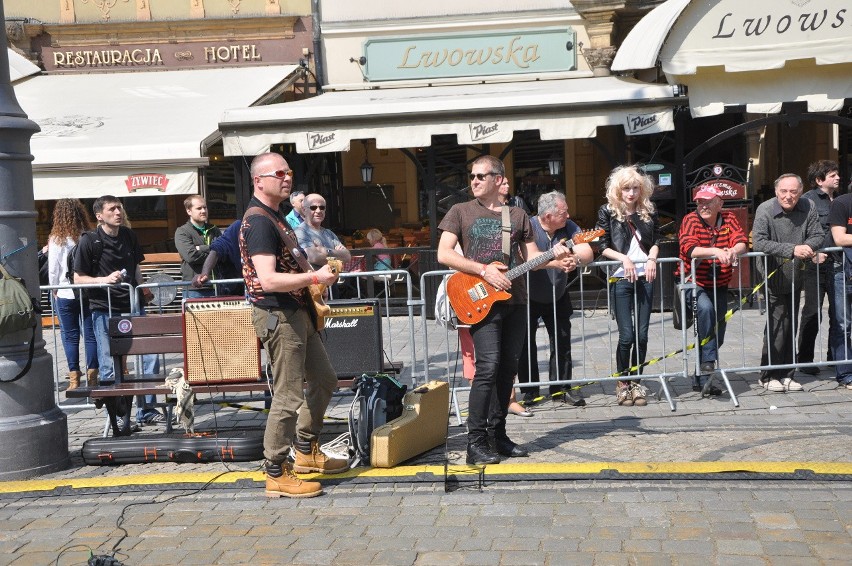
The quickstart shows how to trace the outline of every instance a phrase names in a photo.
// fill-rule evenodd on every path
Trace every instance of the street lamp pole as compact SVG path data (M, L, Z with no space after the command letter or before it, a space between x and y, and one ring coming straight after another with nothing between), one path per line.
M67 418L55 404L52 359L45 349L40 324L35 337L35 351L31 370L16 382L2 383L15 377L25 365L29 354L30 331L17 332L0 337L0 480L17 480L62 470L69 466ZM40 128L30 120L17 102L10 78L3 2L0 0L0 252L10 272L24 278L31 296L39 297L34 200L30 139Z

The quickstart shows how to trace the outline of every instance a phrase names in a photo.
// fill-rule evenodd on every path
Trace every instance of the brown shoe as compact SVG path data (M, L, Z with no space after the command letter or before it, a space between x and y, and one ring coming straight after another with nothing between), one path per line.
M79 371L69 371L68 379L69 383L67 390L72 390L78 388L80 385L80 379L83 374Z
M87 384L91 386L97 385L99 373L99 368L91 368L87 370L86 374Z
M296 473L308 473L315 472L325 474L335 474L343 472L349 469L349 461L344 459L330 458L320 450L317 441L304 441L296 440L294 444L295 452L296 456L293 468Z
M634 402L630 389L629 382L617 382L616 392L616 396L618 404L622 406L632 406Z
M265 493L266 497L277 497L306 498L318 496L322 494L322 488L320 482L303 481L294 474L292 468L288 465L281 465L282 475L278 477L273 477L267 474L266 478Z
M646 392L645 388L638 383L633 383L630 387L630 392L635 406L647 406Z

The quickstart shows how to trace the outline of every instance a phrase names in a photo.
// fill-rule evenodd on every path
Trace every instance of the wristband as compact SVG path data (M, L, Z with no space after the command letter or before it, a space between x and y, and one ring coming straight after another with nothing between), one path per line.
M312 281L314 285L318 285L319 283L318 277L315 275L312 276Z
M646 261L651 261L656 262L658 258L650 257L646 259L648 260Z
M483 268L479 274L479 277L484 279L486 273L486 269Z

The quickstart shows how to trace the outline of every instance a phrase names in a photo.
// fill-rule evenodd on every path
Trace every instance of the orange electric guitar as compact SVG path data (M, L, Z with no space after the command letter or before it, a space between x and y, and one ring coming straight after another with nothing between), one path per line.
M319 283L309 285L308 289L313 303L313 307L316 317L316 327L317 331L323 330L325 325L325 318L328 317L331 311L331 307L326 304L324 298L325 292L328 287L324 284ZM343 269L343 264L341 260L330 257L327 261L333 273L339 274Z
M448 278L446 286L447 296L452 307L460 323L465 324L475 324L483 320L488 314L493 304L511 298L511 293L497 289L481 277L460 272L457 272ZM555 257L554 252L550 250L506 272L505 275L510 281L541 265L550 261ZM576 244L589 243L605 233L603 229L582 231L569 239L562 242L570 249Z

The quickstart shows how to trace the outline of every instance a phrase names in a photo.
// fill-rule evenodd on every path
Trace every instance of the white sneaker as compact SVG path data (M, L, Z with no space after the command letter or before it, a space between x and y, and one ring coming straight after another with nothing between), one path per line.
M798 392L803 391L803 386L793 378L788 377L784 379L782 384L785 391L792 392Z
M782 382L777 379L771 379L765 383L765 387L767 391L774 392L785 392L786 390L785 386Z

